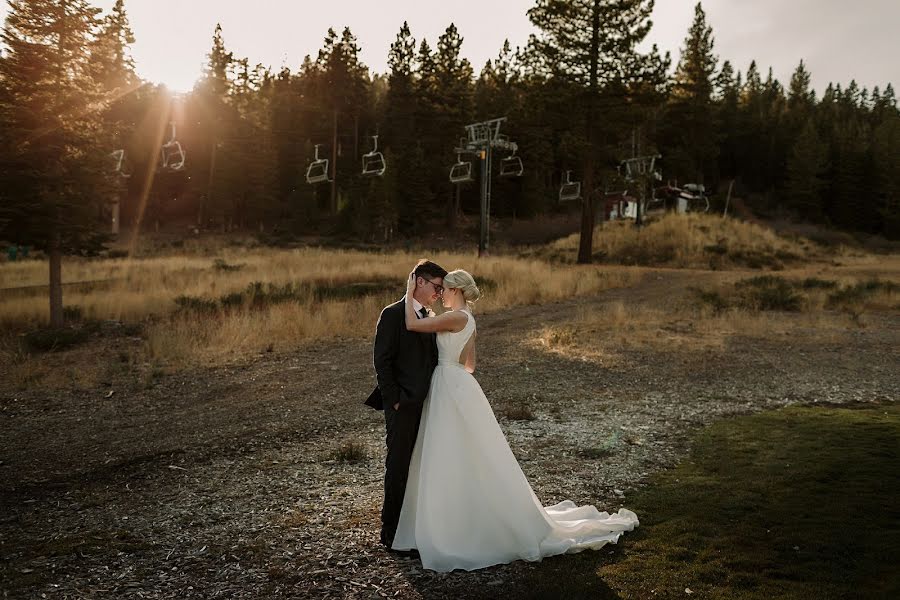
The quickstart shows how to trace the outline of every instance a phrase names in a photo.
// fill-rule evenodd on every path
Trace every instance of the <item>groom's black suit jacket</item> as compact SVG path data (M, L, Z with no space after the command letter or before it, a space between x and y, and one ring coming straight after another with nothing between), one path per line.
M384 308L377 323L374 347L374 365L376 373L377 386L365 403L377 410L382 410L385 404L392 406L399 403L401 408L422 404L428 392L432 375L437 363L436 335L407 331L405 323L405 300L401 300Z

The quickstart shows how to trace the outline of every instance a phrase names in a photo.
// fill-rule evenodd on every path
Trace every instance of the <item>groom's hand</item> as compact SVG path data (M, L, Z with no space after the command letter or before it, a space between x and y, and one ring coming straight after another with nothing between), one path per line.
M401 403L396 403L394 406L394 410L399 410L400 404Z

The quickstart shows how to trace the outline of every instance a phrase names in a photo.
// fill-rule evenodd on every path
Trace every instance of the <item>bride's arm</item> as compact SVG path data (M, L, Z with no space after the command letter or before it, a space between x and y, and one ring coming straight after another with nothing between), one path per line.
M413 273L408 281L407 295L405 301L405 322L407 330L422 333L433 333L445 331L459 332L465 327L467 321L467 317L455 311L448 312L436 317L417 318L413 305L413 294L416 284L416 278Z

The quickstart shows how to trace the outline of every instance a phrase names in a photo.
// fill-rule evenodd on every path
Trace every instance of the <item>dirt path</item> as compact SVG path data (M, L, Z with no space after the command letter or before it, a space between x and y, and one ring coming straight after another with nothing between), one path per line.
M371 340L339 340L289 353L252 357L247 364L140 379L125 371L92 389L53 393L13 390L0 383L3 445L0 455L0 547L4 596L81 598L478 597L540 565L518 563L477 572L439 575L421 572L417 562L386 555L377 545L383 454L383 416L360 404L372 387ZM479 379L528 478L545 505L567 498L611 510L628 504L628 494L652 474L682 458L689 433L717 418L795 403L896 400L900 395L897 371L900 324L897 314L871 316L869 327L848 331L828 344L798 338L734 341L725 352L689 354L650 350L624 351L616 368L546 352L528 342L545 325L564 324L580 311L602 310L612 302L640 302L662 307L718 274L678 270L653 270L636 286L550 305L521 307L479 317ZM369 459L351 464L332 459L336 448L348 439L364 443ZM503 416L507 408L524 405L534 411L534 421L510 421ZM607 448L603 459L582 458L583 450ZM114 360L116 346L98 352L96 360Z

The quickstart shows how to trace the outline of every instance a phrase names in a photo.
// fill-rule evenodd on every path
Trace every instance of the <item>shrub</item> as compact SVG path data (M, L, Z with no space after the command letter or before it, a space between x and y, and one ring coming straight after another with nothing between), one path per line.
M64 350L73 347L86 341L89 337L89 331L83 328L62 328L58 329L41 329L30 332L23 336L23 343L26 351L33 353L40 353Z
M718 291L710 290L709 291L697 288L691 288L691 290L697 297L701 303L709 305L713 310L717 314L724 312L729 306L728 300L721 295Z
M522 404L506 408L505 415L508 420L515 421L534 421L536 418L532 411L528 406Z
M760 276L738 282L736 285L741 292L741 301L744 306L751 309L767 311L800 311L802 304L802 298L793 289L792 285L785 278L774 276Z
M728 250L727 246L720 243L716 243L718 244L704 246L704 251L713 254L721 256L727 254Z
M867 281L858 283L854 285L845 287L829 295L827 303L828 307L836 307L840 306L847 307L862 303L867 299L876 293L881 292L894 293L900 290L900 284L889 281L885 281L877 279L872 279Z
M216 271L229 272L237 271L241 269L246 265L242 264L228 264L225 260L220 258L216 258L213 263L213 267Z
M212 313L218 311L218 306L216 301L193 296L181 295L174 299L179 312Z
M356 441L347 441L342 443L333 451L332 455L334 459L340 462L360 462L368 459L368 454L365 445Z
M314 295L317 300L347 300L360 298L372 295L376 295L390 289L399 289L396 279L384 279L380 280L331 285L329 284L316 284L314 288Z
M824 280L817 278L807 278L798 284L801 288L809 290L810 289L832 289L837 287L837 282L830 280Z
M80 321L83 316L83 312L82 308L76 305L70 306L64 306L63 311L63 316L65 321L69 322L76 321Z

